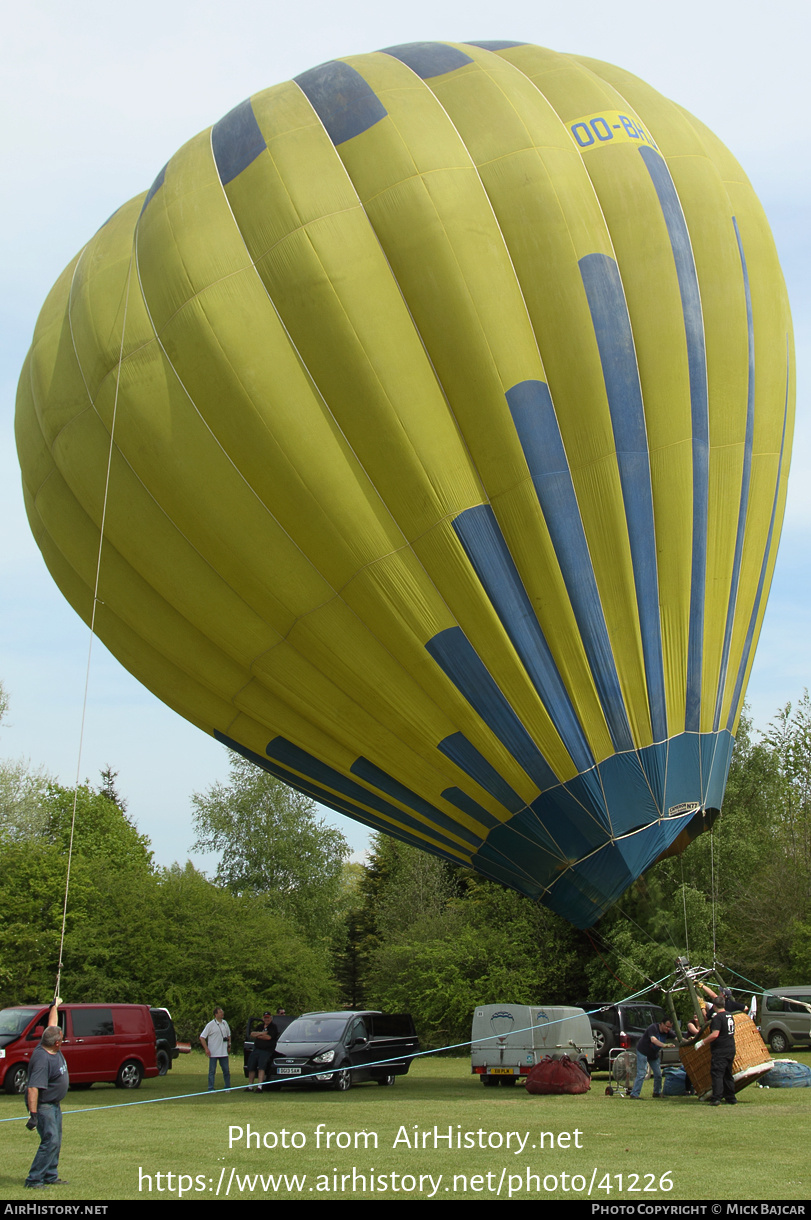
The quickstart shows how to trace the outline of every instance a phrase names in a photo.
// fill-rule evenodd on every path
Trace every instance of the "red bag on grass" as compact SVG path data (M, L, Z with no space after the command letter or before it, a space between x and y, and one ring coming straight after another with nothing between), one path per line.
M527 1078L526 1091L533 1094L580 1094L590 1090L590 1078L579 1064L564 1053L560 1058L546 1057L532 1069Z

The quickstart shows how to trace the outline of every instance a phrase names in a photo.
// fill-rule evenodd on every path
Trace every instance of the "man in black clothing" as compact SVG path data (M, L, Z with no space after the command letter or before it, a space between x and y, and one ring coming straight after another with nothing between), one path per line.
M711 1031L706 1039L700 1040L695 1044L697 1049L706 1043L711 1045L711 1066L712 1096L710 1104L714 1106L720 1105L722 1101L731 1105L736 1104L735 1089L732 1067L736 1052L734 1016L725 1010L725 999L722 991L715 1000L713 1016L710 1025Z
M266 1010L263 1014L261 1028L253 1032L254 1047L247 1064L249 1070L248 1083L248 1091L260 1091L265 1080L268 1063L272 1056L278 1035L272 1028L273 1013ZM258 1087L253 1084L258 1072Z
M48 1025L30 1060L26 1099L29 1112L28 1129L38 1131L40 1144L24 1186L35 1189L69 1184L58 1176L58 1164L61 1147L62 1119L60 1103L68 1091L69 1083L67 1066L60 1049L63 1034L58 1024L58 997L51 1008Z

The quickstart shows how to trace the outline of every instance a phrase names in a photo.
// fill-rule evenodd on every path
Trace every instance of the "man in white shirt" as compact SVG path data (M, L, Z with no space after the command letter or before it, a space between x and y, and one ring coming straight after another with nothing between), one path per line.
M214 1087L216 1067L218 1061L223 1075L225 1090L231 1090L229 1058L231 1043L231 1031L224 1017L224 1011L220 1006L214 1009L213 1019L206 1025L199 1037L200 1042L209 1058L208 1081L208 1090L212 1091Z

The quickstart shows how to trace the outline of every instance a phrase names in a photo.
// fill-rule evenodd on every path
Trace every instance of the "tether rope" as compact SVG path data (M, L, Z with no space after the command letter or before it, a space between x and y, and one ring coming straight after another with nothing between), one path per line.
M126 285L121 339L117 365L115 390L103 497L90 624L90 632L80 726L76 776L73 799L59 950L54 998L59 997L60 989L73 848L87 706L93 642L94 638L99 586L115 430L127 319L128 306L134 251L134 245L130 257Z

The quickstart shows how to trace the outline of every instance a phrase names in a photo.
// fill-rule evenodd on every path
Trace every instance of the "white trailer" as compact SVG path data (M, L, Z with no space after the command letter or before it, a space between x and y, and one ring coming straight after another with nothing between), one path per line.
M551 1005L530 1006L503 1004L478 1006L473 1015L471 1039L471 1071L481 1077L483 1085L492 1087L498 1084L513 1085L546 1056L559 1058L566 1054L588 1071L594 1062L594 1042L590 1022L582 1008Z

